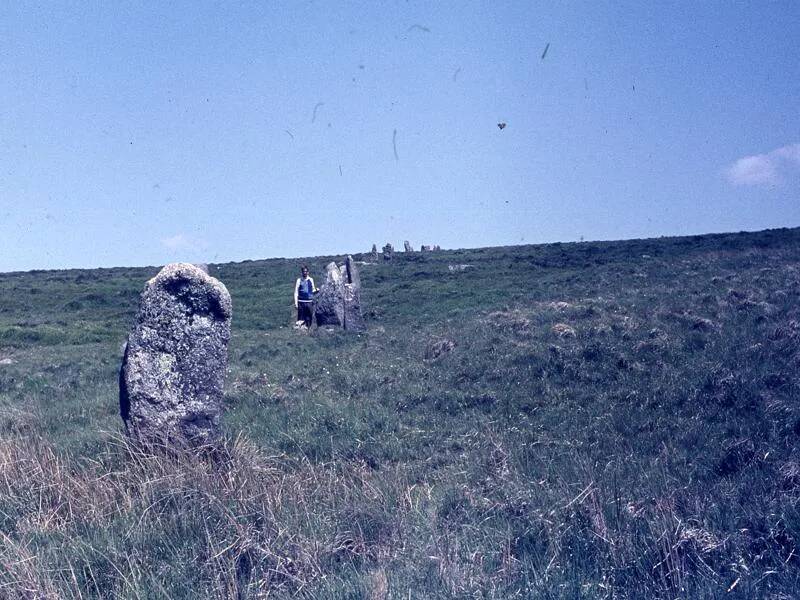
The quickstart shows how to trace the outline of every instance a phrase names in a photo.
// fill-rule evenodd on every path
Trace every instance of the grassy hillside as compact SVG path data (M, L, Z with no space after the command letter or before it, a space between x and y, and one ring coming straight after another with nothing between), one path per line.
M794 598L800 591L800 229L609 243L558 244L409 254L361 268L368 330L359 336L318 330L306 335L292 330L291 287L301 261L278 259L211 266L233 295L234 317L226 391L226 451L216 458L147 456L130 447L122 436L116 401L121 344L134 317L140 291L157 268L54 271L0 274L0 597L15 598L646 598ZM306 260L319 283L330 256Z

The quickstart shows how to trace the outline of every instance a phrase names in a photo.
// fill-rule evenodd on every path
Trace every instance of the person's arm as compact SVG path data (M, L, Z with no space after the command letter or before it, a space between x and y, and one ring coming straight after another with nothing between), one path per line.
M315 285L313 278L309 277L309 278L311 281L313 293L317 293L318 291L318 290Z
M298 308L298 290L300 281L299 277L295 282L294 289L294 304L295 308Z

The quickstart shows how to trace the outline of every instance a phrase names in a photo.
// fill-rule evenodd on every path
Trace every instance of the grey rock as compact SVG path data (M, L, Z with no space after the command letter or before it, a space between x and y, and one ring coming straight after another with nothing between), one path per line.
M404 251L407 252L413 252L414 250L409 241L405 240L407 241L404 241Z
M377 246L373 243L372 248L370 254L370 258L373 262L378 260L378 253Z
M343 290L344 318L344 329L354 331L362 331L364 328L364 324L361 306L361 285L360 276L355 261L348 255L342 269L342 273L344 281Z
M394 249L391 243L387 243L382 249L384 261L388 261L392 259L394 253Z
M222 283L189 263L173 263L165 267L145 285L135 323L129 335L120 372L120 411L129 435L139 442L166 442L196 446L212 443L219 437L224 382L232 311L230 294Z
M452 264L448 265L448 271L453 272L457 272L464 271L468 269L473 268L473 265L467 264Z
M431 245L422 245L420 249L421 252L429 252L433 249Z
M352 257L348 256L344 264L338 267L335 262L329 263L326 268L326 281L320 288L316 297L315 314L317 325L321 327L330 326L342 327L346 330L359 331L364 329L360 295L361 287L360 278L356 264Z
M207 263L194 263L195 268L196 267L202 271L207 274L209 274L209 267Z
M344 290L344 283L341 271L334 261L326 265L326 279L315 298L315 318L318 326L324 326L328 325L339 326L344 326L344 304L343 300Z

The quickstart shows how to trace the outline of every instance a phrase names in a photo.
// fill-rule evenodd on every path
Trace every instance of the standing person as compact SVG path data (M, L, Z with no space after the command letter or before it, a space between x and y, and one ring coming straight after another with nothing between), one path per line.
M297 279L294 288L294 304L297 309L297 326L303 325L307 328L310 328L313 320L313 294L318 291L314 284L314 280L309 275L309 271L307 266L303 265L301 269L301 277Z

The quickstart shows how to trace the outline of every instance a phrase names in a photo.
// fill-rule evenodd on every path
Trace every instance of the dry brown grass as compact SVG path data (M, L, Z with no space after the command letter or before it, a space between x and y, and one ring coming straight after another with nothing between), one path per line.
M386 555L387 536L362 531L363 520L340 521L348 506L387 502L379 483L358 465L319 466L267 456L242 437L198 455L181 451L137 447L124 438L109 436L100 458L72 465L40 438L5 439L0 442L0 494L6 506L16 509L14 537L4 534L0 540L0 597L21 598L80 597L87 585L78 583L76 572L86 572L78 556L65 553L57 558L40 556L29 550L28 541L38 535L61 533L66 536L77 529L105 529L128 523L121 536L133 538L148 530L169 529L176 517L176 508L203 530L193 561L211 576L207 586L211 597L232 598L243 589L255 598L269 589L301 590L324 573L326 563L333 559ZM129 555L127 564L119 564L119 557L114 557L121 590L135 597L141 566ZM174 540L177 561L181 540ZM104 589L99 579L89 588Z

